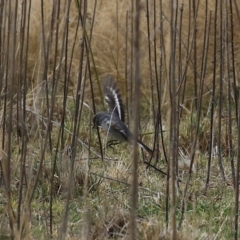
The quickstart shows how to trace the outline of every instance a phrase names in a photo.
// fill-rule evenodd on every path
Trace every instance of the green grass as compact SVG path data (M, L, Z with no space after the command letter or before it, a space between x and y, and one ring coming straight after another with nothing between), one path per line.
M106 152L108 159L103 162L91 152L89 161L87 161L87 149L80 145L76 157L69 208L68 239L76 239L82 234L84 230L88 229L89 237L93 239L119 239L127 234L129 220L131 181L132 176L131 163L131 147L126 144L121 144L112 148L108 148ZM231 181L231 172L229 160L223 157L223 162L228 183L222 183L217 157L213 159L211 172L210 185L205 193L205 188L208 154L198 151L195 157L194 168L186 198L186 207L183 224L178 233L180 239L213 239L227 239L233 237L234 190ZM153 239L158 236L169 238L166 228L166 177L152 169L147 169L142 160L148 156L139 154L139 163L138 178L139 184L138 195L137 226L139 239ZM54 153L50 154L47 150L42 173L31 206L31 219L30 234L33 239L44 239L49 236L49 216L51 166L54 158ZM52 210L53 214L53 238L58 239L64 215L68 176L70 163L68 154L63 153L62 163L57 158L57 170L54 180L54 189ZM191 148L189 146L183 157L179 157L180 188L177 192L176 219L180 222L182 195L188 175L189 162L182 160L190 157L188 152ZM1 203L0 207L1 213L0 221L6 223L1 225L3 235L8 233L10 227L2 228L8 221L5 206L4 192L2 187L1 192ZM31 142L31 148L34 148L35 153L31 159L32 168L33 174L27 173L34 178L39 162L38 154L39 148L39 142ZM81 140L87 143L88 139L87 133L90 125L83 117L80 133ZM17 185L12 185L12 204L15 211L17 210L18 198L18 190ZM180 135L188 137L190 120L186 117L183 122ZM91 142L93 150L100 154L96 131L93 129ZM59 128L55 125L52 132L53 147L56 143L56 138ZM207 138L208 132L204 129L198 140ZM151 146L151 135L144 139L145 143ZM12 154L16 162L19 154L16 149ZM20 169L13 167L13 171L17 177ZM71 126L70 119L66 118L66 128ZM64 132L64 140L70 139L69 133ZM162 160L158 166L164 169L166 165ZM90 173L86 175L87 165ZM209 125L205 118L205 127ZM106 136L101 132L102 140ZM165 131L166 140L169 132ZM148 127L145 131L152 131ZM13 143L17 145L17 141Z

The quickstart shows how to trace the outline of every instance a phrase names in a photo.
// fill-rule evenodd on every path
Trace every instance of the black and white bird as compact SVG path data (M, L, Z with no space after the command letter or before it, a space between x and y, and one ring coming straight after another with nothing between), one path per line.
M133 134L124 122L125 118L123 103L121 96L120 90L114 80L111 76L106 76L103 81L103 87L104 99L108 107L108 112L99 112L93 117L93 121L94 127L100 127L112 137L119 142L124 142L133 143L134 139L135 139ZM137 142L141 148L142 148L152 155L153 151L148 147L144 143L138 139Z

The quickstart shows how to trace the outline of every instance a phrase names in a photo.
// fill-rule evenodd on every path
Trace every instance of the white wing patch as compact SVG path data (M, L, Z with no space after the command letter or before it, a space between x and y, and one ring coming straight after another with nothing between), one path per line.
M109 101L109 97L107 96L105 96L105 99L108 103Z
M125 130L120 130L120 132L124 134L126 137L126 133Z
M105 96L104 100L105 98L105 103L109 106L110 100L108 96L106 94ZM109 112L109 107L108 109Z

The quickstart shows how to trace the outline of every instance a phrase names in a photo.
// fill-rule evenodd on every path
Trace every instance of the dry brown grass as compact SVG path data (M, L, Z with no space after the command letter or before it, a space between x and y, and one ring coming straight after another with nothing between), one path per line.
M117 77L120 82L124 82L125 72L125 55L126 51L125 38L125 34L126 12L128 11L129 20L128 33L129 31L128 47L130 51L131 33L131 6L129 2L125 1L115 1L111 2L98 2L97 6L92 39L91 46L97 70L97 73L100 78L109 73ZM35 84L41 81L41 74L44 68L42 56L43 52L42 35L38 33L41 29L41 22L40 1L33 1L31 15L29 51L29 80ZM197 73L197 82L200 82L201 66L205 28L204 23L206 16L205 5L205 1L199 1L196 22L196 70L193 64L195 52L193 48L191 52L191 60L187 70L187 91L186 98L190 103L193 97L194 81L194 69ZM220 80L219 65L220 32L219 27L220 18L219 12L215 20L215 0L208 1L207 15L208 17L211 11L212 17L209 35L209 48L207 56L207 63L204 92L209 92L212 88L213 63L214 51L214 22L217 21L217 37L216 41L217 45L217 79ZM150 77L148 47L148 37L146 11L146 2L142 1L141 24L141 73L143 84L143 95L146 99L150 92ZM194 22L190 20L189 13L189 3L183 3L182 22L179 21L178 30L182 27L181 40L177 31L177 45L180 40L181 44L176 48L177 66L180 60L184 70L186 63L188 40L188 33L191 40L193 36L193 26ZM168 80L168 67L170 52L169 40L170 36L170 18L169 1L163 1L163 33L165 45L164 53L166 57L165 74L162 83L167 92ZM234 32L234 44L236 71L236 76L239 75L240 58L238 54L240 50L240 26L235 8L233 8ZM150 4L150 22L151 32L150 39L151 49L153 52L153 42L155 37L157 44L157 56L161 55L159 47L160 42L160 16L157 12L157 20L156 29L153 29L153 3ZM73 64L71 72L71 81L73 86L76 86L78 70L80 47L81 27L77 34L77 41L73 55ZM77 9L74 3L71 5L70 18L69 40L68 49L69 53L72 51L75 32L78 20L77 15ZM52 10L52 3L45 0L44 5L45 25L46 37L47 37L51 27L50 23ZM88 1L88 8L87 29L89 33L91 24L94 4L94 1ZM59 36L63 34L64 14L64 4L61 4L60 20L59 25ZM54 57L54 44L50 49L49 70ZM127 68L129 79L131 75L130 62L130 52L128 52ZM231 33L230 24L230 19L225 37ZM223 81L226 90L227 77L225 73ZM61 38L59 38L59 53L61 46ZM192 25L189 33L189 18ZM178 52L181 45L181 60ZM87 83L86 92L89 93L89 87ZM168 98L165 98L163 102L169 102ZM225 11L222 18L226 18ZM178 16L180 19L181 10ZM152 58L152 65L155 60ZM121 90L125 91L124 86ZM158 3L156 8L159 9ZM208 93L205 97L210 96ZM227 65L224 65L225 70ZM52 76L50 71L49 76ZM88 93L85 98L88 98Z

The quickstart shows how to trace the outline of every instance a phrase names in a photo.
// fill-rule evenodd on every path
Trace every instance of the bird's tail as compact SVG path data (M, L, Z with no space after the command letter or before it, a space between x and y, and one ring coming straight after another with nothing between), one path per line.
M153 151L142 142L140 140L136 141L138 142L139 146L145 150L150 154L153 155Z

